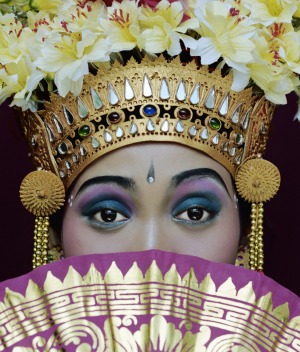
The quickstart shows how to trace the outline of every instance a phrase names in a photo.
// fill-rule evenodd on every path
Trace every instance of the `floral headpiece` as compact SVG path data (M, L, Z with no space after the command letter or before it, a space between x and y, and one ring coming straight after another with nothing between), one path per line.
M273 197L279 186L280 178L277 167L260 158L265 148L270 122L275 104L286 104L286 94L298 89L300 68L300 35L296 28L300 22L300 3L296 0L234 0L138 1L130 0L107 2L92 0L19 0L0 3L0 104L7 99L22 111L21 125L30 144L34 161L39 171L27 176L21 187L21 197L25 206L38 217L35 234L34 267L47 262L47 248L48 216L63 204L64 191L90 162L110 151L129 144L147 141L171 141L187 145L205 152L225 166L235 179L238 190L243 198L253 203L250 249L250 268L262 270L263 259L262 246L262 203Z

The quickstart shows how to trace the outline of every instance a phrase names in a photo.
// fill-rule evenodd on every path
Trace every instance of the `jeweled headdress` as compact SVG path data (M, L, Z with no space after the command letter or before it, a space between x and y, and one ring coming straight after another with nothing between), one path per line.
M235 179L239 193L252 204L252 223L250 241L250 268L262 270L263 259L262 246L262 204L276 193L280 180L277 168L261 158L265 148L274 105L286 103L285 95L299 86L300 59L299 33L296 29L300 15L300 6L296 0L287 2L273 1L250 0L240 1L164 1L155 2L115 1L108 7L101 1L57 1L31 1L25 4L12 1L0 7L4 14L0 18L0 39L3 44L0 50L0 102L10 97L13 105L22 109L21 125L30 144L33 160L38 170L26 177L21 187L21 197L25 206L38 217L35 239L34 267L47 262L47 245L48 217L63 204L64 192L84 168L100 156L126 145L148 141L169 141L186 145L206 153L226 167Z

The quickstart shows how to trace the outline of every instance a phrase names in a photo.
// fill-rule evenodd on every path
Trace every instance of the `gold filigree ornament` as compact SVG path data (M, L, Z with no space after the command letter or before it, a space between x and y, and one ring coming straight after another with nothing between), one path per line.
M275 165L268 161L263 159L250 159L243 164L239 169L235 179L237 189L242 198L251 203L251 231L249 237L249 269L262 272L263 270L264 259L263 246L263 203L271 199L278 191L280 184L280 174L278 169Z
M259 203L267 201L271 199L277 192L279 188L280 184L280 174L278 169L275 165L268 161L263 159L252 159L245 162L239 169L235 179L236 183L237 189L242 198L249 202Z
M64 204L65 190L63 183L56 175L48 171L42 170L29 173L22 182L20 189L20 197L23 204L26 209L36 216L34 235L33 269L41 265L45 264L49 261L48 252L49 216L55 213Z

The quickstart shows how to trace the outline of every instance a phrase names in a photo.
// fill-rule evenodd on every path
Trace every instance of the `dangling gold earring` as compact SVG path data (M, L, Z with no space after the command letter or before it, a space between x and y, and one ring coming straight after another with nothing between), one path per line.
M249 269L261 272L263 271L264 258L263 247L263 202L265 202L272 198L278 191L280 183L280 174L278 168L270 162L260 158L258 159L250 159L243 163L238 170L235 179L237 189L242 198L251 203L251 232L249 236Z
M32 172L26 176L22 182L20 189L20 197L24 207L36 216L35 224L34 237L33 269L42 265L47 264L50 258L48 256L48 245L49 223L49 216L53 214L64 204L65 192L64 186L61 180L54 174L48 171L40 170Z

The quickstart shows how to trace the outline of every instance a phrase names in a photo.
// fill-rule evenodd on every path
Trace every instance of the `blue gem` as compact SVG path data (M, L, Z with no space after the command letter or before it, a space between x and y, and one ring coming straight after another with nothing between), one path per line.
M157 108L155 106L151 105L147 105L143 108L143 112L145 115L150 117L156 115L157 112Z

